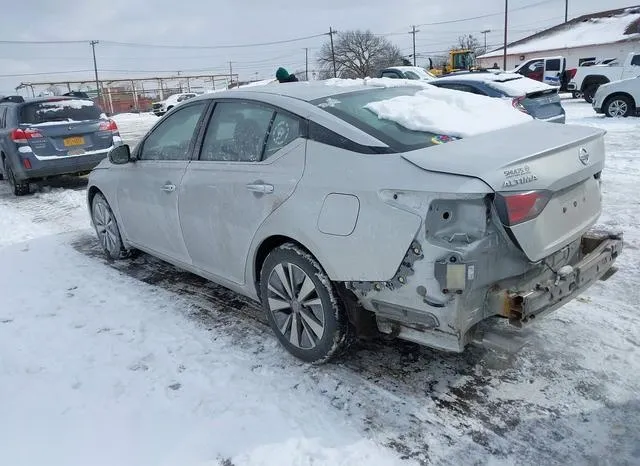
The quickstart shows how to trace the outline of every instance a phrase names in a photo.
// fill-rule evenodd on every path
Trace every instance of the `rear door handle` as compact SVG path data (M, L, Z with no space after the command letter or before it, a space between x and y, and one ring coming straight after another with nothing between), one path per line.
M274 186L269 184L261 183L254 183L252 184L247 184L246 187L248 190L253 192L265 194L273 193L274 191Z
M177 187L173 184L168 183L163 186L162 187L161 189L166 192L174 192L176 188Z

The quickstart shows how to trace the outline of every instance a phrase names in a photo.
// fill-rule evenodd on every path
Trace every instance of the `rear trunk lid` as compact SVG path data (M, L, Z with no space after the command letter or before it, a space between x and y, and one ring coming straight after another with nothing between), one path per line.
M424 170L462 175L481 179L496 192L496 198L539 190L548 196L547 203L537 216L529 220L513 225L503 216L503 223L514 241L523 251L531 261L538 261L555 252L579 237L597 220L601 210L599 176L604 166L604 131L593 128L569 125L556 125L533 120L524 124L403 154L403 158Z
M29 135L27 142L36 156L41 159L79 155L91 152L107 150L113 143L113 132L107 123L108 121L99 108L91 100L75 99L53 99L42 102L35 102L24 106L21 111L20 127Z
M542 91L536 91L527 93L525 97L521 102L522 105L531 116L538 119L548 119L560 116L564 114L564 110L561 104L561 100L556 90L549 89Z

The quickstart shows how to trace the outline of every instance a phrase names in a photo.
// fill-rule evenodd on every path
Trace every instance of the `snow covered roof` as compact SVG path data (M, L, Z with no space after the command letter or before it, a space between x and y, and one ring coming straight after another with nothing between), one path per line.
M605 44L631 40L640 41L640 5L633 7L607 11L585 15L514 42L508 45L507 50L508 55L528 53ZM484 58L503 56L503 47L478 57Z

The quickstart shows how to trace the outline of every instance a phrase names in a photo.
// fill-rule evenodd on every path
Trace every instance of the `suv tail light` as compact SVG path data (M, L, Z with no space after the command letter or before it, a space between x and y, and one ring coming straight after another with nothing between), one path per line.
M10 135L12 142L26 144L30 141L29 140L43 137L41 133L36 129L30 128L22 129L18 128L11 131Z
M116 135L119 131L117 125L115 121L111 119L106 120L108 121L104 121L100 123L99 130L102 131L110 131Z
M524 113L529 113L523 105L522 102L525 100L526 96L521 96L519 97L513 98L512 103L513 107L520 111Z
M542 190L510 193L496 193L496 200L495 198L496 207L503 223L507 226L512 226L532 219L538 216L543 210L551 199L552 195L550 191Z

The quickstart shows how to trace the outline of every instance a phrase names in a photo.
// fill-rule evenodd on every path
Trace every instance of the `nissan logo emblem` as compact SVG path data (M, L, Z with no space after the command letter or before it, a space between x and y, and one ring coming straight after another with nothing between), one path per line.
M583 165L588 165L590 156L588 151L586 148L582 147L579 151L579 155L578 157L580 161Z

